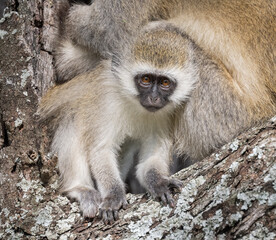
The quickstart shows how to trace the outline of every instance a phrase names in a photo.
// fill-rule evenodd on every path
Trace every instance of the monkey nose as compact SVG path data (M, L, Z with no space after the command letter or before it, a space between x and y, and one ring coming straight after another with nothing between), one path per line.
M149 96L149 102L151 105L155 105L159 103L160 102L160 98L157 96Z
M145 99L146 100L142 102L142 104L148 111L153 112L157 111L158 110L163 107L163 105L160 97L156 96L149 96Z
M151 104L152 103L157 103L159 99L156 95L155 97L150 97Z
M159 108L161 104L161 100L159 96L149 96L148 101L150 105L154 107L158 107Z

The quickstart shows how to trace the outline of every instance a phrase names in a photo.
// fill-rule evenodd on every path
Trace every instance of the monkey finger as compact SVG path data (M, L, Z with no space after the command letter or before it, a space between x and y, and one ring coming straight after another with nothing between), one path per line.
M183 184L180 180L174 179L170 179L169 184L169 188L177 192L180 192L184 185Z
M122 204L122 208L125 210L126 208L127 210L128 204L127 200L124 200Z
M162 193L161 200L164 205L168 205L172 208L176 207L175 206L175 202L173 198L169 192L167 192L163 194Z
M101 209L99 209L99 212L98 217L101 219L103 219L103 210Z
M109 210L101 210L100 213L100 219L101 217L105 225L111 224L110 221L111 223L110 219L110 215Z
M97 214L97 209L95 208L91 209L88 209L82 210L82 214L84 218L94 218Z
M113 212L114 211L110 209L108 210L107 211L107 216L108 220L107 218L109 224L113 224L115 220L114 217Z
M115 221L119 219L119 217L118 210L114 210L113 213L114 219Z
M109 221L108 223L108 218L107 211L103 210L101 214L101 216L105 225L108 225Z

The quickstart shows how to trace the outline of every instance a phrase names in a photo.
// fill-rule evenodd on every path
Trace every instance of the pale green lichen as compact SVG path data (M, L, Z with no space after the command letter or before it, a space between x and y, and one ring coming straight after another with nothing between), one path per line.
M16 29L14 29L11 34L13 35L17 33L19 31Z
M21 81L21 86L22 88L25 87L25 86L27 82L28 77L32 75L31 74L29 70L25 69L23 69L22 72L21 77L20 75Z
M270 240L275 240L276 236L276 234L275 232L271 232L265 227L260 223L256 223L256 225L255 230L249 233L249 235L242 237L241 240L257 240L261 239Z
M190 209L190 203L194 201L194 197L197 193L198 187L202 185L206 181L203 176L199 176L199 177L190 181L182 190L179 196L176 207L174 210L174 215L170 216L172 209L166 206L162 208L159 203L155 202L151 202L150 204L141 204L135 213L130 213L129 216L125 216L126 218L130 218L134 216L140 216L145 215L140 220L135 222L131 222L128 226L132 233L131 238L127 235L125 239L134 239L140 238L147 239L161 239L165 231L168 234L166 239L172 239L173 237L180 236L185 237L185 239L189 239L190 233L192 226L193 216L185 211ZM155 228L150 230L150 228L153 223L153 219L160 219L161 216L161 222ZM183 227L183 230L179 230L180 227Z
M113 239L111 235L109 235L103 238L101 239L104 240L112 240Z
M153 222L152 221L152 217L150 216L143 216L139 221L135 222L130 222L130 225L129 223L128 227L132 233L132 237L134 238L145 237L147 233L148 233Z
M54 189L58 189L59 185L59 181L57 180L55 181L51 184L50 185L51 188Z
M5 35L9 34L8 33L7 31L1 30L0 31L0 39L2 39L3 40Z
M62 206L64 206L70 203L70 200L65 196L58 195L54 200L54 202Z
M38 180L26 180L21 173L22 180L15 185L22 190L24 192L23 197L24 198L32 198L32 196L35 196L35 200L37 203L43 200L43 195L46 191L44 187L42 186L40 181Z
M21 219L25 218L23 217L22 216L18 214L14 214L13 216L9 216L9 219L12 223L12 221L20 219L21 217Z
M54 240L58 239L58 234L53 232L54 231L52 231L48 229L47 229L45 233L45 237L47 237L47 240Z
M257 188L253 191L250 191L246 192L238 193L237 198L238 199L243 202L243 205L241 206L241 210L246 210L250 207L251 207L253 202L257 200L258 201L260 205L265 204L267 203L270 196L270 195L268 192L262 191L261 190L259 187L255 187Z
M220 209L216 211L214 216L210 218L206 219L208 220L202 220L201 223L202 227L203 225L203 230L205 233L204 239L208 240L211 239L215 239L216 235L216 234L215 230L219 228L220 227L222 222L223 222L223 217L222 210Z
M273 195L269 196L268 201L268 206L276 206L276 194L271 194Z
M9 85L14 85L14 82L8 78L6 78L6 84Z
M53 210L53 208L48 205L46 205L45 208L40 210L38 215L35 220L36 220L36 225L40 225L46 228L51 224L53 220L51 215Z
M231 224L235 223L241 220L243 215L242 216L241 212L238 212L234 214L231 214L229 219Z
M216 153L215 156L215 160L217 161L221 159L221 155L218 153Z
M273 164L273 165L270 169L268 174L265 176L264 181L267 182L272 181L273 187L276 192L276 164Z
M3 18L0 19L0 24L4 22L5 22L5 20L9 18L14 14L17 14L15 15L19 16L18 12L12 11L8 13L5 13L3 17Z
M187 233L189 234L184 233L184 231L180 229L176 229L175 231L170 233L170 234L165 237L166 240L179 240L177 239L181 240L179 239L191 240L192 238L191 234Z
M226 239L226 235L225 234L221 234L217 236L216 235L216 240L225 240Z
M227 183L228 181L230 176L227 174L223 174L225 175L222 175L220 183L217 185L213 194L213 201L210 205L209 207L211 208L225 201L230 195L230 190L228 186L227 187Z
M232 172L236 172L237 171L239 166L239 162L235 162L237 161L234 162L230 165L229 170Z
M256 157L259 159L264 159L265 157L263 147L264 149L264 144L263 144L259 146L256 146L253 148L252 153L248 155L249 158Z
M75 216L74 214L70 214L68 218L65 218L57 221L57 223L55 227L55 231L59 234L61 234L71 229L73 224L74 224L75 220Z
M7 216L11 213L10 212L7 208L3 208L1 212L0 211L0 215L3 213L5 217L9 217Z
M21 126L23 123L23 121L19 118L17 118L14 122L14 124L16 128Z
M29 181L24 178L22 178L22 180L15 185L20 188L22 191L26 192L32 187L33 181ZM23 177L22 175L19 177Z
M240 143L236 138L229 146L229 150L231 150L233 152L237 151L238 147L239 148Z

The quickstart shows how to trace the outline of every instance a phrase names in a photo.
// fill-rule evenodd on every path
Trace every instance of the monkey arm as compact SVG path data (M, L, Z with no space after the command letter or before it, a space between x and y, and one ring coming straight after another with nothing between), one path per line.
M150 21L155 20L165 19L169 17L171 11L177 9L176 2L172 3L168 0L155 0L151 1L141 0L140 1L134 0L129 1L127 0L96 0L90 5L74 5L69 11L69 16L67 20L66 27L68 30L69 37L75 42L90 49L92 49L104 57L108 57L110 53L120 52L130 43L132 38L140 28Z
M127 204L125 194L125 190L123 181L121 179L119 170L117 164L116 154L114 149L106 147L100 149L98 148L94 148L91 146L92 149L90 153L90 164L92 172L93 177L95 178L98 189L100 192L103 200L99 207L101 216L106 224L110 223L111 224L118 219L118 211L121 207L125 208Z

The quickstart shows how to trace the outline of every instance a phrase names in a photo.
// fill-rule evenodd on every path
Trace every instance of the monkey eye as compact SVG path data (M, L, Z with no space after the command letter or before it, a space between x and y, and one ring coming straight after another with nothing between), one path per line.
M165 78L161 80L161 87L164 88L169 88L171 84L171 81L169 79Z
M145 86L143 87L148 87L151 83L152 81L150 77L148 76L142 76L140 79L140 85Z
M143 76L141 79L142 82L146 84L149 83L150 83L150 78L147 76Z

